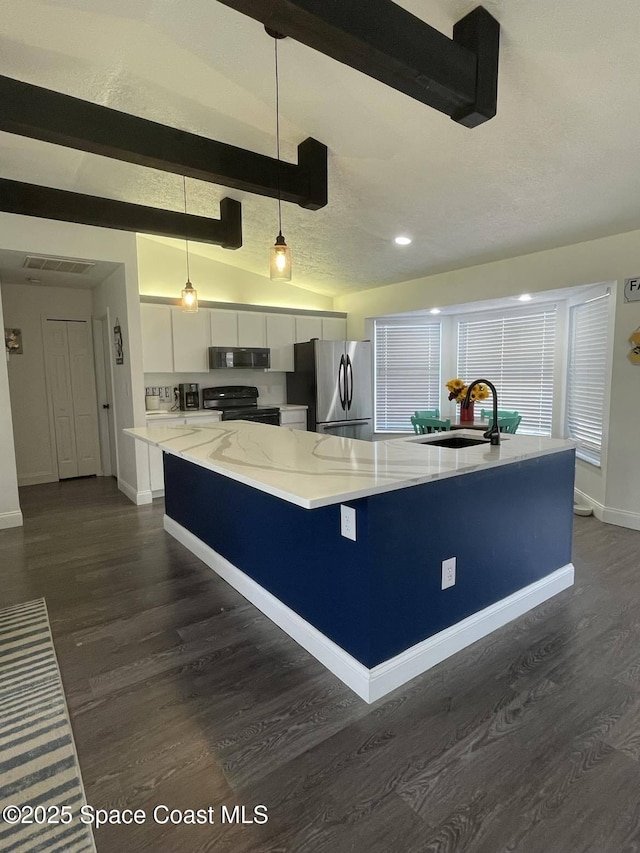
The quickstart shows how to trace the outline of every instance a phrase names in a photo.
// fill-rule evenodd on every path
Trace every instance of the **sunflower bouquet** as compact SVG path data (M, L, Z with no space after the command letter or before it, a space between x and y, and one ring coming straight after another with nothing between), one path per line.
M455 378L446 382L446 387L449 392L449 400L453 400L458 403L463 403L465 399L468 387L461 378ZM489 398L489 388L485 385L481 383L474 386L471 392L470 401L471 403Z

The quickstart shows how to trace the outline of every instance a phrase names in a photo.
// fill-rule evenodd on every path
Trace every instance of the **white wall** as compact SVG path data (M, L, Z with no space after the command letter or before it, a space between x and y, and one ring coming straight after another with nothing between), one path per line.
M4 353L0 359L0 529L21 526L23 522L22 514L20 509L17 478L8 375L7 360ZM5 328L2 300L0 295L0 328ZM15 355L10 358L20 357Z
M118 421L123 426L145 426L144 401L138 292L136 238L134 234L112 230L8 214L0 214L0 248L50 256L61 256L121 263L124 267L110 276L111 284L104 283L95 295L94 314L99 315L107 307L113 308L120 320L126 345L124 368L118 378L120 393L114 395ZM120 488L136 503L151 501L147 467L142 459L142 453L125 449L128 445L119 437L118 445L120 477L118 481ZM9 439L13 449L13 436L8 436L6 423L0 422L0 449L8 446Z
M640 530L640 454L638 450L637 426L640 422L640 368L628 360L629 336L640 324L640 302L625 304L623 296L623 279L640 275L640 232L636 231L538 253L462 269L335 298L334 309L348 313L348 332L350 339L363 336L367 318L400 312L469 302L600 282L614 281L616 301L609 413L603 468L599 469L577 460L576 485L592 502L597 515L607 521Z
M197 244L189 243L190 277L200 299L204 300L319 310L334 310L332 297L320 295L284 282L271 281L268 277L245 271L198 254ZM140 294L178 298L186 280L186 255L183 241L174 241L170 244L139 234L137 240ZM268 247L265 247L265 268L268 263Z
M124 264L118 268L100 285L93 290L93 316L99 319L105 318L110 344L108 351L112 380L114 423L117 452L117 474L119 488L137 504L149 503L152 499L150 487L148 462L143 451L137 442L122 433L123 428L145 425L144 388L140 328L140 313L138 293L131 282L127 283L127 271ZM122 330L124 361L122 365L116 364L113 342L113 329L117 319Z
M18 480L19 486L58 481L57 457L47 398L42 322L43 317L91 321L92 297L90 290L5 284L1 287L5 325L22 329L23 354L11 356L9 366L9 382Z

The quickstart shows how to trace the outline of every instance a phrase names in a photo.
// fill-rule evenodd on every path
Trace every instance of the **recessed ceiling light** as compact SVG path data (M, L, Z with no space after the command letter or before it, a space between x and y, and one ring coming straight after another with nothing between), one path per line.
M532 300L532 296L529 294L522 294L522 295L518 297L519 301L527 302Z
M439 308L433 308L429 310L431 314L437 314L441 313Z
M398 236L394 238L394 242L398 245L405 246L411 244L412 241L410 237L404 236Z

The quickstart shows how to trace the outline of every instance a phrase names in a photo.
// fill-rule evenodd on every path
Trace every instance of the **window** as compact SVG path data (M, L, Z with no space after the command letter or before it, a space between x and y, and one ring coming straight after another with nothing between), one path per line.
M601 454L608 343L608 315L609 293L570 308L569 327L569 346L567 388L567 435L577 441L577 456L599 467L601 460Z
M388 318L375 321L374 347L375 351L375 401L374 428L376 432L412 432L410 418L417 409L437 408L440 404L440 355L441 335L439 322L409 318Z
M498 317L477 318L458 321L457 374L468 383L478 378L486 378L497 387L499 409L517 410L523 418L518 433L545 435L551 435L552 427L554 354L555 349L556 307L526 314L522 310ZM490 409L493 402L490 396L481 407Z

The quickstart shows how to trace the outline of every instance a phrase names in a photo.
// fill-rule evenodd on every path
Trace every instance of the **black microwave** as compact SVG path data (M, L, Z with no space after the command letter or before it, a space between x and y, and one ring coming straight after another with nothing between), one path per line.
M209 347L209 369L225 369L230 368L253 369L265 369L270 367L270 348L230 347Z

